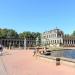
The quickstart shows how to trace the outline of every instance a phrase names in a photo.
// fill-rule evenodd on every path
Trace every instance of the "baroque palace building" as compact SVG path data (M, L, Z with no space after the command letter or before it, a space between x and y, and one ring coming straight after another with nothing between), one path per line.
M67 47L74 47L75 45L75 36L64 36L64 32L61 30L57 28L54 29L49 31L47 31L42 33L41 36L41 44L44 46L49 46L53 47L51 46L55 47L53 46L58 47L62 46Z

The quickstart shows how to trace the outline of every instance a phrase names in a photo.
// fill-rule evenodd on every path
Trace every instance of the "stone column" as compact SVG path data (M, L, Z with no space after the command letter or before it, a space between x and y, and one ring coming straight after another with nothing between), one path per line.
M12 44L13 46L14 49L14 40Z
M9 51L11 48L11 42L9 42Z
M67 40L67 47L69 44L69 40Z
M75 46L75 40L73 40L74 42L74 48Z
M7 41L7 49L9 44L8 41L7 39Z
M24 39L24 49L26 49L26 39Z
M20 47L20 39L19 41L19 49Z
M4 47L6 47L6 38L4 41Z

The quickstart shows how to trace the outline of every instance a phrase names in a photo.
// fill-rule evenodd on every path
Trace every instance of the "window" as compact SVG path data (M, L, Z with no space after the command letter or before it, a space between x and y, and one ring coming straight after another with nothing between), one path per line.
M68 43L69 45L69 41L68 39Z
M50 39L50 34L49 37Z
M54 39L53 42L54 44Z
M60 38L60 42L61 44L61 40Z
M44 38L46 37L45 35Z
M56 44L56 39L55 42Z
M47 37L48 39L48 34Z
M72 43L73 45L73 41L72 39Z

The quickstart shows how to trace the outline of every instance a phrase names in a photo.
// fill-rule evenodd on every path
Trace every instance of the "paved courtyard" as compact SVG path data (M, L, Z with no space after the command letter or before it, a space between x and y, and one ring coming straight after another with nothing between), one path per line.
M55 61L52 61L48 59L40 57L33 57L33 51L29 51L28 49L28 51L24 50L10 50L12 51L8 51L3 54L3 56L0 56L0 75L75 75L75 67L70 66L62 64L60 66L56 66L55 63Z

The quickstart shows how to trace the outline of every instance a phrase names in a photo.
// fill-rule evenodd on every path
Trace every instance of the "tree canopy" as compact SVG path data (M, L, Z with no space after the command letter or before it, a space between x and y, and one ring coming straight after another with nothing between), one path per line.
M15 30L11 29L0 29L0 38L18 38L18 34Z
M70 34L66 34L63 36L68 37L70 36Z
M15 30L11 29L9 30L8 30L6 38L18 38L18 34Z
M34 33L36 32L24 32L19 34L19 38L32 38L36 39L38 36L40 39L40 33L38 32Z
M38 37L40 40L40 33L38 32L32 32L26 31L25 33L25 31L21 33L18 34L15 30L11 29L5 29L7 28L3 29L0 28L0 38L32 38L36 39Z
M75 29L72 34L72 36L75 36Z
M75 36L75 30L71 33L73 34L66 34L63 36L67 37L71 36Z

